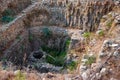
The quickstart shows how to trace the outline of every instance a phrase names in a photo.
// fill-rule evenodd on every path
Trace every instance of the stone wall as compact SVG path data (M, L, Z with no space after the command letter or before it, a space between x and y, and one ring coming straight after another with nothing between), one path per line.
M84 30L85 31L94 31L98 28L98 24L99 24L102 17L104 15L110 11L111 11L114 6L114 3L109 1L100 2L98 1L96 2L90 2L85 5L84 6L79 3L75 5L71 3L71 4L68 5L65 12L66 12L67 26L76 27L77 27Z
M52 7L41 5L38 10L39 11L32 12L36 14L31 15L32 17L30 18L32 18L30 22L32 27L35 26L41 26L45 25L54 26L66 26L65 11L65 9L61 7Z
M0 27L0 31L1 29L0 34L1 34L0 37L0 51L3 51L10 46L11 43L15 40L17 36L21 34L24 30L25 29L24 25L23 20L22 20L24 15L20 16L18 16L15 20L8 24L4 26Z
M4 56L1 57L1 59L7 59L9 61L13 62L15 64L20 66L25 64L27 59L30 54L31 50L31 47L29 42L28 31L24 31L26 32L22 32L24 33L20 35L14 40L16 41L13 41L10 47L3 52Z
M26 9L24 10L22 14L17 16L16 19L9 23L5 25L2 25L2 27L0 27L0 35L1 33L0 38L0 53L1 53L11 45L15 39L25 31L26 31L26 27L25 22L28 12L29 13L33 10L37 8L38 8L38 4L34 4L32 5Z
M65 49L63 48L62 47L63 47L66 45L63 45L66 40L66 39L70 38L70 37L67 30L66 29L54 26L48 26L50 27L46 26L40 26L42 27L38 27L30 28L30 29L29 37L32 37L31 41L30 39L32 50L35 51L36 51L40 49L40 47L43 48L41 47L46 47L46 46L53 49L58 49L56 50L62 49L60 48ZM61 45L63 46L61 47Z
M46 12L35 17L34 18L31 22L32 22L31 25L34 26L48 25L53 26L51 25L60 26L66 26L74 28L79 28L84 30L85 31L94 31L98 29L98 26L103 15L104 15L111 11L115 5L114 4L112 1L98 1L92 2L92 1L85 4L87 5L82 5L82 3L76 1L76 3L67 2L62 3L62 5L57 4L57 3L53 5L52 6L52 2L48 3L47 2L45 3L46 2L41 3L39 10L43 9L47 11ZM47 12L50 14L46 16L45 13Z

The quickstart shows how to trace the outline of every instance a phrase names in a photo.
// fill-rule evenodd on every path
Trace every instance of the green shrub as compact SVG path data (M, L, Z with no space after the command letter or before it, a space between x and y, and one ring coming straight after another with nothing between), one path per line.
M67 39L66 42L66 47L69 47L70 43L70 39Z
M7 23L11 22L14 18L15 12L11 9L6 9L2 14L2 16L0 20L1 20L1 22Z
M65 62L65 57L64 56L62 57L63 56L58 56L54 57L54 59L49 56L46 56L46 60L48 63L53 64L56 66L64 66Z
M85 63L86 65L90 65L95 62L96 58L94 56L90 56L86 62Z
M104 36L104 31L102 30L100 30L98 34L100 35L98 36Z
M57 50L54 49L46 48L46 52L48 52L49 55L46 56L46 62L50 63L50 64L54 64L55 66L63 66L65 62L65 58L67 54L67 52L65 51L64 52L58 52ZM50 56L49 56L50 55ZM52 56L52 57L51 57Z
M48 37L52 35L52 32L48 29L50 28L43 28L42 31L45 37Z
M1 18L1 22L8 23L14 20L14 17L10 16L4 16Z
M67 68L72 71L76 69L78 64L76 61L71 61L71 63L67 65Z
M112 19L106 23L106 25L107 27L111 27L113 22L113 19Z
M33 41L33 39L34 39L32 34L29 34L29 41Z
M59 50L56 48L57 49L53 48L50 48L46 46L42 46L42 50L48 53L49 55L46 56L46 62L51 63L49 64L54 64L56 66L64 66L65 64L66 57L67 53L67 49L68 49L70 43L70 39L67 39L65 43L65 48L63 50Z
M83 37L88 38L90 37L91 33L89 32L85 32L83 35Z

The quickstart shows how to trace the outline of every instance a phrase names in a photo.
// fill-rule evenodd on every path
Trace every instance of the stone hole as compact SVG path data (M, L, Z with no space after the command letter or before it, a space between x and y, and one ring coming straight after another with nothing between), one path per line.
M43 57L43 53L41 52L36 51L36 52L33 53L33 57L37 59L39 59Z
M41 71L43 68L47 68L45 70L49 71L48 72L52 70L53 71L60 71L55 68L58 67L62 67L66 64L67 56L69 49L70 42L70 38L65 29L57 28L49 28L46 27L42 28L34 28L30 29L29 39L31 46L32 52L32 56L30 56L29 65L37 64L35 66L37 70Z

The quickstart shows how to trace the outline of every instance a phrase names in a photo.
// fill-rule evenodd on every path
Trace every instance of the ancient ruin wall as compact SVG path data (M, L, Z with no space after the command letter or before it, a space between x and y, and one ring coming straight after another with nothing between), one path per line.
M23 11L21 15L17 16L17 18L13 21L8 24L1 27L0 28L1 32L0 30L0 53L2 53L5 49L9 47L16 38L17 36L23 34L21 33L27 30L27 28L35 26L40 26L44 25L51 26L65 26L77 28L80 28L86 31L93 31L97 29L97 25L98 25L100 20L102 16L103 15L112 10L112 8L114 5L113 3L109 2L96 2L92 3L88 3L87 6L83 6L79 4L74 5L72 4L66 4L67 6L68 7L59 5L57 7L49 5L47 5L40 3L36 3L32 5L28 8ZM43 18L40 17L42 16Z
M24 31L26 32L22 32L24 33L20 35L15 39L15 42L14 40L9 48L8 48L2 53L5 55L0 58L3 59L1 58L6 59L7 59L7 60L12 62L17 65L21 65L25 64L27 59L30 54L31 50L30 43L29 42L28 31Z
M35 5L30 6L30 8L28 8L25 10L24 10L22 14L16 17L16 19L11 22L7 24L2 26L1 28L0 26L0 35L1 33L0 38L0 53L1 53L11 45L15 39L25 31L26 31L26 26L24 22L25 21L27 16L25 16L33 10L37 8L38 8L38 4L33 4Z
M48 13L49 11L49 15L46 18L45 13L44 13L40 15L36 16L36 18L34 18L31 24L32 26L47 25L51 25L55 26L53 25L65 26L75 28L79 28L84 30L85 31L93 31L97 30L98 26L103 15L104 15L111 11L114 6L115 6L113 2L109 1L97 1L93 2L90 2L86 3L86 5L81 4L83 3L77 2L78 3L65 2L59 3L61 2L55 3L55 1L53 5L53 2L46 3L42 3L39 9L39 10L43 9L47 11Z
M73 5L72 3L68 5L65 12L66 12L67 26L76 27L77 27L84 30L85 31L93 31L97 29L98 27L99 22L100 24L101 17L110 11L111 11L114 6L113 2L106 1L102 2L96 1L98 2L90 2L86 4L88 5L83 5L80 3L75 4L77 5Z

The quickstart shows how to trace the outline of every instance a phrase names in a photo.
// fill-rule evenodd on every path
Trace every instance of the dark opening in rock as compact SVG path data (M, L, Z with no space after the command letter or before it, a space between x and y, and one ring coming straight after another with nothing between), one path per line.
M66 61L66 57L68 52L68 50L70 43L71 40L65 29L58 28L54 28L50 27L52 28L42 27L44 28L38 28L34 29L36 28L32 29L31 27L30 32L30 39L31 37L33 38L29 40L31 41L32 49L33 51L37 51L38 52L34 52L33 57L39 59L44 55L46 56L42 59L41 58L41 62L42 60L46 62L44 63L54 64L52 65L59 66L64 66Z
M43 57L43 53L38 51L37 51L33 53L33 57L37 59L39 59Z

